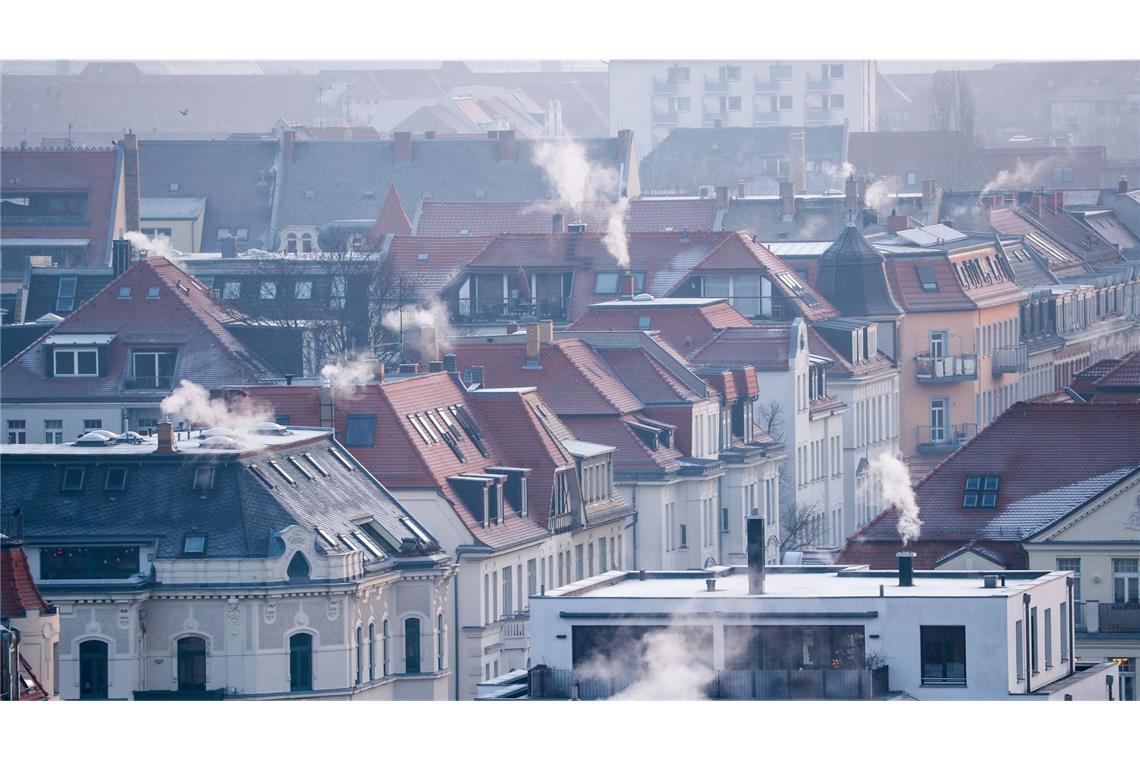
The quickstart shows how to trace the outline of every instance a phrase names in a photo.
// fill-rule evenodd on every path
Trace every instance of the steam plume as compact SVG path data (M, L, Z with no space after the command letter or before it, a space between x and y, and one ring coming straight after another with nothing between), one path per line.
M400 333L403 328L403 339L408 345L417 350L422 348L417 343L421 335L419 331L407 329L416 326L431 326L435 328L440 351L450 350L450 317L447 305L437 299L432 299L419 306L409 306L388 311L382 317L382 325L393 333Z
M170 258L182 255L171 246L170 238L166 235L156 234L152 239L141 232L133 231L124 233L124 238L128 240L135 249L147 252L148 254Z
M920 536L922 522L919 518L919 510L911 484L909 471L905 463L889 453L883 452L871 465L871 476L880 478L884 500L898 510L897 529L904 546Z
M219 398L211 399L207 390L188 380L182 379L178 388L161 401L160 408L163 414L177 417L193 425L239 429L248 428L260 423L273 420L273 411L269 405L246 397L234 402L229 403Z
M616 691L611 698L617 700L650 700L663 699L704 700L707 695L706 688L716 675L711 667L701 659L701 654L706 653L707 641L701 639L694 627L670 622L667 627L650 633L638 639L618 637L612 641L612 648L604 654L598 654L574 668L574 678L580 682L598 680L611 685Z
M337 391L350 392L357 386L373 380L375 373L375 362L368 359L366 355L361 355L356 358L347 362L325 365L320 372L322 378Z
M892 205L891 195L897 191L894 179L890 177L885 177L870 184L865 190L865 203L867 207L874 208L880 217L890 212Z
M1032 164L1026 164L1019 159L1014 170L1000 170L996 177L985 185L982 190L982 196L996 190L1023 190L1031 188L1050 159L1043 159Z

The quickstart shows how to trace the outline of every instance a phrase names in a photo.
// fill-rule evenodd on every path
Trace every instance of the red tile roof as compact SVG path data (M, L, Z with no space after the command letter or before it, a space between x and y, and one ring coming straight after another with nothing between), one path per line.
M395 276L406 278L414 288L418 298L425 300L436 297L462 273L466 265L477 257L494 239L490 237L451 237L435 238L404 236L396 236L390 244L387 256Z
M1002 519L1011 503L1124 469L1140 466L1140 405L1112 406L1019 402L930 472L914 489L923 526L920 539L910 546L920 554L915 566L928 568L944 553L972 541L983 541L1024 568L1017 514L1004 518L1013 521L995 534L994 521ZM856 563L871 562L883 567L894 565L893 551L902 550L896 528L897 511L889 508L850 539L839 561ZM964 508L965 478L972 475L996 475L1000 477L997 508Z
M1116 388L1127 388L1134 389L1140 386L1140 350L1127 355L1121 359L1098 379L1093 382L1093 387L1099 391Z
M751 364L758 372L771 371L786 371L790 367L793 331L790 323L726 329L716 335L705 345L691 352L688 359L696 366L733 367Z
M38 611L45 614L50 613L52 609L40 594L32 576L23 547L20 543L5 540L0 550L0 618L10 619L24 617L28 611Z
M685 354L705 344L719 331L728 327L752 327L751 322L723 299L710 299L703 303L680 302L666 298L654 301L626 302L610 305L604 303L591 305L587 313L571 326L573 330L639 330L642 318L649 319L649 330L654 331L677 351Z
M610 368L636 395L645 405L689 403L699 401L703 398L681 382L670 372L646 352L625 347L599 347L594 350L603 358Z
M369 244L374 247L378 246L386 235L409 235L413 228L395 185L390 183L387 194L380 211L367 239Z
M126 390L123 385L131 373L130 350L140 345L176 347L175 385L183 377L207 388L253 383L269 373L241 341L225 328L233 316L215 302L207 287L163 257L151 257L140 261L2 367L3 400L39 400L112 399L116 401L160 399L166 392ZM115 334L107 354L108 369L104 377L47 379L45 338L73 334ZM131 298L119 298L120 288L130 287ZM147 297L151 288L158 288L159 298Z
M610 206L602 204L587 204L577 216L572 209L549 202L447 202L425 201L421 206L414 233L423 236L491 235L507 233L524 234L544 234L552 232L553 214L562 213L563 223L584 222L589 232L604 232L607 228ZM636 199L630 202L625 217L627 232L657 232L689 230L714 230L717 215L716 200L685 199Z

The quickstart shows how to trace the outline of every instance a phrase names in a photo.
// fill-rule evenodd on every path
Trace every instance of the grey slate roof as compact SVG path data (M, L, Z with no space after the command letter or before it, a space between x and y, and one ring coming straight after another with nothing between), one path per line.
M356 529L355 520L370 516L398 541L415 537L399 520L409 516L395 498L358 464L350 472L328 451L332 446L351 463L351 455L331 439L331 433L297 430L298 438L281 437L282 442L244 452L218 451L205 452L181 451L174 455L153 454L153 445L140 452L126 443L94 451L65 444L50 447L36 446L31 453L22 453L31 446L0 446L2 496L0 502L6 520L16 507L23 509L24 533L29 543L44 544L65 540L147 539L157 541L157 559L180 557L185 533L206 533L206 558L272 557L280 553L272 534L295 524L310 529L322 528L333 537ZM87 472L82 493L60 493L63 466L83 466ZM106 493L102 474L112 465L128 466L126 490ZM329 474L326 478L301 459L315 477L309 481L282 457L311 454ZM203 493L190 490L196 466L215 465L214 489ZM277 460L296 482L290 485L266 463ZM256 464L275 487L270 488L248 468ZM317 544L324 551L345 551L318 539ZM49 447L58 453L39 453Z
M863 316L899 314L904 313L892 296L884 265L884 256L867 242L861 233L853 226L846 226L836 241L819 258L819 269L814 285L844 316Z
M643 192L650 194L696 194L700 186L726 186L735 194L738 181L745 180L748 195L778 193L778 179L768 175L765 169L765 159L774 158L788 159L791 151L790 137L797 127L734 127L730 128L676 128L641 161L640 176ZM839 170L846 157L847 130L845 124L805 128L805 158L809 161L830 161L836 170L834 176L820 173L808 173L807 193L842 187L843 177Z
M293 160L284 166L277 225L278 230L292 225L317 226L336 220L362 219L375 220L380 210L389 182L393 181L410 214L426 196L435 201L543 201L553 196L542 169L532 161L535 141L517 140L517 158L513 161L500 161L499 139L413 139L411 162L395 163L393 140L365 141L297 141ZM618 170L617 140L607 139L583 140L589 160Z

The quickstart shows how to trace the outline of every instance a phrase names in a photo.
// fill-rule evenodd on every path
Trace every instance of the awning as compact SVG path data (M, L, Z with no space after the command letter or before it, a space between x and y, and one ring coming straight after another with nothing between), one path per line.
M44 344L49 345L109 345L115 338L116 334L62 334L56 333L47 336L44 340Z

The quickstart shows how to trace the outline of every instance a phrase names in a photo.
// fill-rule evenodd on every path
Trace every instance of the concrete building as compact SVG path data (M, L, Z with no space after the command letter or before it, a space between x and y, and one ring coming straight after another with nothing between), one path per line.
M631 128L644 142L647 150L653 150L675 127L804 126L846 123L851 131L874 131L876 115L876 67L874 61L835 61L681 60L677 61L613 60L609 63L610 133Z
M446 699L451 696L453 651L447 642L454 620L448 598L453 568L433 537L324 430L286 428L269 423L253 429L211 430L189 437L162 425L157 437L108 438L94 433L72 444L0 445L5 523L22 510L28 565L42 595L59 609L58 691L62 699Z
M908 553L898 571L873 571L863 567L717 567L681 573L614 572L569 585L532 600L532 648L537 667L530 672L530 698L606 698L618 694L626 698L832 699L1003 700L1108 700L1119 676L1115 662L1078 670L1074 650L1072 575L1064 571L1024 571L1003 573L912 571Z

